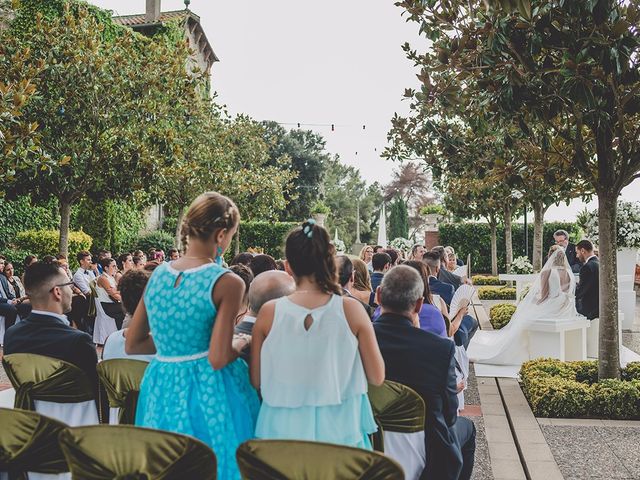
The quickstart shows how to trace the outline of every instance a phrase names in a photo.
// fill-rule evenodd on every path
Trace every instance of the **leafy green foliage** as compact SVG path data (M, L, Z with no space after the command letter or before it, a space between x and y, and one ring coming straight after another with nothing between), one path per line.
M13 201L6 199L0 199L0 253L10 248L18 232L31 229L40 230L47 230L56 228L60 222L53 201L46 205L38 206L32 205L29 196L22 196Z
M481 286L485 285L496 286L502 286L506 285L506 282L499 280L498 276L480 275L472 275L472 281L475 286Z
M490 226L483 223L459 223L457 224L444 224L439 226L440 244L445 245L450 245L454 247L460 258L464 258L471 253L473 272L491 272L490 260L491 256L490 245ZM543 250L546 254L550 246L554 244L553 233L559 229L564 229L570 233L571 241L575 242L580 239L578 227L574 223L564 222L549 222L544 224L543 242ZM524 255L524 230L522 224L513 224L512 229L513 244L515 256ZM506 259L503 241L498 241L498 264L500 272L504 272L506 267ZM500 240L504 238L504 227L497 226L497 235ZM530 225L528 230L530 246L532 244L533 230Z
M563 362L553 359L539 359L522 364L520 375L524 392L536 416L551 417L566 417L571 418L588 416L618 419L640 419L640 381L637 377L640 363L630 363L622 372L622 380L612 379L598 380L598 361Z
M55 230L29 230L20 232L16 235L15 242L17 249L35 255L39 258L49 255L56 255L58 252L59 231ZM78 252L84 250L90 250L92 243L92 237L81 231L73 231L69 233L69 250L71 254L68 259L71 267L74 268L78 266L73 256Z
M331 213L331 210L323 201L319 200L311 206L310 213L313 214L322 214L327 215Z
M495 330L501 329L508 324L516 310L516 306L512 304L498 304L491 307L490 312L490 322L494 329Z
M294 222L267 222L253 221L251 222L241 222L239 230L240 247L239 252L247 251L249 248L260 249L265 253L277 259L284 257L284 244L287 234L294 228L301 224ZM228 253L231 257L234 255Z
M155 231L143 235L134 240L128 247L126 250L129 251L141 250L146 253L152 248L161 249L166 253L169 249L174 247L174 236L162 231Z
M480 300L516 300L516 288L506 287L483 286L478 288L478 296Z
M388 236L393 239L398 238L407 238L409 235L409 217L406 202L401 198L397 197L391 204L389 216L389 229Z

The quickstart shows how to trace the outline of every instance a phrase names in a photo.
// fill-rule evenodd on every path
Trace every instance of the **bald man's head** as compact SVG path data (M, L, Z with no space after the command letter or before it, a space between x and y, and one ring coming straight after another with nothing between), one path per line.
M260 309L266 302L292 294L295 290L295 283L292 277L283 271L273 270L264 272L257 276L251 284L248 292L249 314L256 317Z

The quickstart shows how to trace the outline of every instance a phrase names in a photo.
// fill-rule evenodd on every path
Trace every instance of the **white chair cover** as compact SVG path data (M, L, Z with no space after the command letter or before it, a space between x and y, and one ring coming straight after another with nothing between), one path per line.
M119 425L119 418L120 408L115 407L110 407L109 410L109 424L112 425Z
M0 408L6 408L13 409L15 402L15 388L8 388L8 389L0 391Z
M0 345L2 345L4 344L5 324L5 318L4 316L0 316Z
M424 469L426 464L425 431L409 433L404 433L384 431L384 454L399 463L402 467L405 473L405 480L418 480Z
M31 480L72 480L71 472L64 473L60 474L46 474L40 473L28 472L28 479ZM0 480L9 480L8 473L4 472L0 472Z
M460 369L456 368L456 384L464 381L465 385L464 389L458 394L458 411L464 410L465 402L464 391L467 387L467 383L469 375L469 360L466 349L462 346L455 346L455 358Z
M99 424L98 414L95 401L91 400L77 403L59 403L36 400L34 402L36 412L54 419L56 419L72 427L80 426L95 425Z
M104 311L100 302L95 298L96 316L93 334L93 342L99 345L104 345L108 336L117 330L115 319L107 315Z

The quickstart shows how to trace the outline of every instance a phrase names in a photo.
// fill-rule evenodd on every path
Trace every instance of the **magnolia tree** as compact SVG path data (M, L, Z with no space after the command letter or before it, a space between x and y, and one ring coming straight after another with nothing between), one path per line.
M475 112L484 111L487 118L509 116L517 121L525 135L530 125L539 126L549 148L567 163L567 175L581 177L598 196L600 264L600 323L599 378L619 377L619 362L616 253L617 245L615 222L618 196L624 187L640 176L640 140L638 126L640 119L640 27L640 9L638 0L619 2L611 0L559 1L552 0L484 1L453 0L448 2L408 0L396 3L405 9L410 19L420 24L420 31L433 42L432 52L412 55L417 65L423 67L420 92L407 92L408 96L429 104L435 97L454 104L462 103ZM552 138L561 138L569 148L558 151L553 150ZM516 9L487 8L496 3ZM440 64L433 70L434 57Z

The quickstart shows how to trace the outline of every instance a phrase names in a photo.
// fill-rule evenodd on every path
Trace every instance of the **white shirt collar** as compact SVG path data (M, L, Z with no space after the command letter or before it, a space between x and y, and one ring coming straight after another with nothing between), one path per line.
M242 321L250 323L255 324L257 318L249 315L245 315Z
M30 312L33 314L37 314L45 316L51 316L56 318L63 322L65 325L69 326L70 324L69 320L68 320L66 315L63 315L52 312L46 311L36 310L34 309Z

